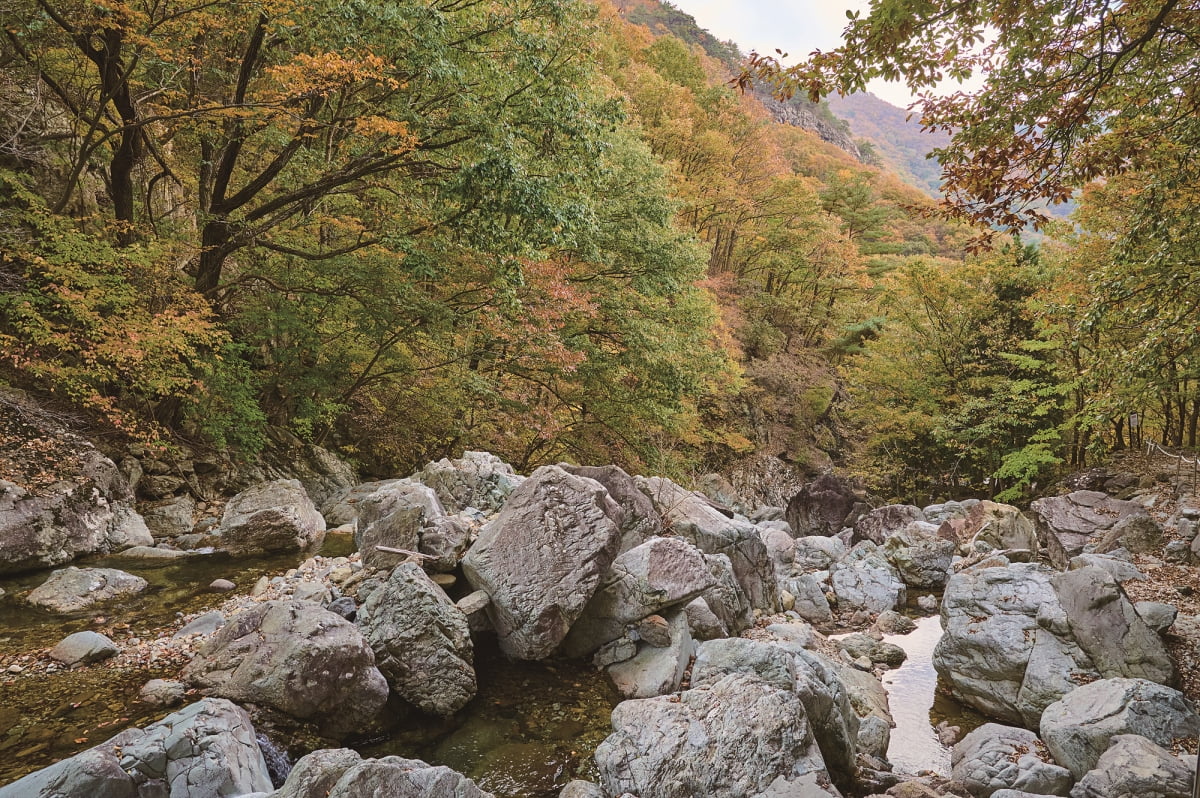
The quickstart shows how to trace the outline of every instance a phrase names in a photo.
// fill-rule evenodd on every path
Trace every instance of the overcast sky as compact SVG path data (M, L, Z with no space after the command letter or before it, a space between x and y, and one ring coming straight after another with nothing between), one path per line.
M671 0L675 5L695 17L701 27L706 28L721 41L734 40L747 55L752 50L772 55L777 48L791 54L793 61L816 49L831 50L841 43L841 33L848 21L845 13L847 9L867 11L868 0ZM878 80L869 83L869 90L877 96L899 107L906 107L913 101L903 83L888 83Z

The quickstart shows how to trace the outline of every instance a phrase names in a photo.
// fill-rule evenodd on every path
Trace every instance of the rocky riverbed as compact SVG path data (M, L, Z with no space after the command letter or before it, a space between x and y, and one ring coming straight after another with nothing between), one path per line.
M1181 686L1179 655L1196 626L1155 575L1194 574L1194 501L1180 484L1075 490L1037 501L1029 512L988 502L876 506L855 487L827 475L803 487L785 508L744 503L715 477L698 493L659 477L632 477L616 467L547 466L525 476L485 453L468 453L400 479L332 487L340 470L321 457L295 479L281 472L232 494L189 503L172 496L137 508L159 513L150 541L61 534L52 541L87 539L116 559L38 551L38 540L22 537L21 562L53 560L63 568L8 577L0 603L0 719L1 797L113 794L359 797L387 783L389 794L683 798L689 796L971 795L1174 796L1189 792L1200 716ZM86 523L85 502L57 481L51 492L71 523ZM16 507L26 518L49 507L30 482ZM176 518L165 526L160 510L169 503Z

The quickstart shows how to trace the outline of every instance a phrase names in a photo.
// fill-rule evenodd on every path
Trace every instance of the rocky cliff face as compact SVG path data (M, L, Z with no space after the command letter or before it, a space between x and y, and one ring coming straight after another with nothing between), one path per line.
M821 106L797 97L787 100L778 100L765 91L756 89L755 96L771 114L775 122L802 128L815 134L824 141L832 144L849 153L860 161L864 161L864 154L853 139L847 126Z

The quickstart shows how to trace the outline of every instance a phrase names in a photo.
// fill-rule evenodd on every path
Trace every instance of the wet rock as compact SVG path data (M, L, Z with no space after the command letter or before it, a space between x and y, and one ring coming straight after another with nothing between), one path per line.
M137 796L160 796L164 798L196 798L200 796L236 796L273 790L251 721L245 710L226 700L208 697L142 729L128 729L100 745L28 775L0 789L0 798L133 798Z
M212 610L197 617L173 634L173 638L181 638L195 635L200 636L210 635L225 624L225 617L220 611Z
M1066 495L1039 499L1031 503L1030 509L1055 533L1069 554L1077 554L1095 536L1100 536L1110 530L1120 521L1134 515L1146 515L1145 508L1134 502L1116 500L1099 491L1076 491Z
M494 798L491 794L481 790L470 779L444 766L432 766L422 761L390 756L377 759L363 759L354 751L347 749L326 749L309 754L298 762L279 791L271 794L270 798L364 798L368 796L386 796L390 798Z
M1139 735L1115 735L1107 749L1100 757L1094 769L1088 772L1070 792L1071 798L1191 798L1194 767L1188 765L1161 746Z
M159 707L169 707L183 703L186 698L186 685L181 681L165 679L150 679L139 691L138 699L144 703Z
M639 487L650 499L672 534L689 542L706 554L720 554L728 557L739 585L753 608L775 612L778 606L778 587L772 562L755 526L743 521L727 517L710 503L703 495L689 491L670 481L659 477L645 478L640 477L635 480Z
M623 553L662 533L663 529L662 518L647 495L641 491L633 477L615 465L599 466L579 466L560 464L561 468L577 476L593 479L605 487L610 497L621 507L625 518L621 526L621 541L620 552Z
M891 609L903 602L906 592L904 583L897 572L873 543L864 541L853 548L849 554L834 567L831 579L834 592L837 596L839 609L860 610L875 614Z
M216 579L208 585L208 591L211 592L223 593L232 591L236 589L236 584L229 580L225 579Z
M630 659L612 664L607 672L618 692L625 698L648 698L674 692L679 686L689 661L695 652L695 644L690 636L686 616L681 610L668 616L669 634L668 645L661 647L645 642L639 643L637 654Z
M394 568L383 587L372 592L358 612L358 623L374 653L377 666L397 694L426 712L445 717L461 709L476 693L476 683L473 661L473 647L466 617L415 563L407 563Z
M854 526L854 532L851 542L856 543L867 540L881 546L886 539L915 522L926 522L926 517L921 509L911 505L893 504L874 509L860 518Z
M1041 716L1040 735L1058 763L1069 769L1077 779L1094 769L1113 735L1140 734L1158 745L1170 745L1175 739L1200 734L1200 717L1191 702L1176 690L1142 679L1110 678L1081 686L1048 707Z
M870 510L851 486L834 476L827 474L806 485L789 501L786 512L786 518L797 538L811 535L826 536L838 535L844 527L852 526L859 516Z
M144 591L149 586L145 579L116 569L100 568L78 568L71 566L53 572L44 583L29 593L26 600L32 605L54 613L67 614L85 611L98 604L132 596Z
M612 712L613 733L597 748L595 755L602 786L608 795L634 794L643 798L687 798L700 795L753 795L767 789L777 777L796 778L824 768L798 697L752 676L735 673L704 687L687 690L678 695L622 702Z
M668 608L687 603L714 585L715 581L701 552L683 539L658 537L653 538L618 556L603 577L599 586L573 625L563 644L563 652L572 657L587 657L602 645L621 636L627 625Z
M573 780L567 783L560 792L558 798L607 798L603 790L596 783L580 780Z
M226 551L236 555L249 555L274 552L299 551L318 546L323 541L326 527L324 520L298 480L279 480L259 484L235 496L226 506L217 532Z
M472 507L488 515L498 511L525 479L513 471L512 467L489 453L467 451L460 459L452 460L444 459L427 464L423 469L413 475L412 479L433 488L443 506L451 513L457 513Z
M116 655L119 651L113 641L104 635L91 631L80 631L72 634L62 640L50 650L49 656L56 661L68 667L90 664L104 660Z
M135 561L144 567L156 564L166 566L195 555L190 552L185 551L147 546L133 546L113 555L114 558Z
M1046 761L1038 753L1040 742L1035 733L1025 729L988 723L967 734L954 748L952 754L952 778L961 782L970 793L978 798L988 798L999 789L1017 789L1036 794L1065 796L1073 781L1071 774L1067 769Z
M374 655L356 626L310 602L269 601L234 616L208 640L182 674L186 681L226 698L268 705L299 719L313 720L333 736L350 732L372 719L385 703L389 687L375 664Z
M622 511L598 482L574 476L554 466L540 468L514 492L500 513L481 529L477 540L463 560L464 573L474 589L485 590L492 599L487 611L505 654L521 659L537 659L547 656L562 642L573 623L578 619L615 559L621 540Z
M936 588L944 586L948 578L956 548L952 541L937 537L937 527L921 522L914 522L891 534L884 541L881 550L888 561L896 568L906 585L921 588Z

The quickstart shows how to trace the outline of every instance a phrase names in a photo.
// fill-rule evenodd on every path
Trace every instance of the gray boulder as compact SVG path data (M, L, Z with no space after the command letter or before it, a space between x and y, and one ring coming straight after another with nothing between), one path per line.
M459 513L471 507L488 515L497 512L525 479L513 471L512 467L490 453L466 451L461 458L453 460L445 459L429 463L420 471L412 475L411 479L427 485L433 489L444 507L451 513Z
M715 583L701 595L711 612L718 618L729 634L739 634L753 623L753 609L750 602L736 578L732 564L725 554L705 554L705 561Z
M521 659L541 659L558 647L600 584L616 556L621 540L622 512L602 485L592 480L574 476L553 465L540 468L513 493L501 512L481 529L477 540L463 560L464 573L473 587L488 592L492 600L487 611L505 654Z
M181 495L164 501L142 505L142 514L145 524L153 535L160 538L175 537L192 532L195 523L196 501L189 495Z
M876 544L883 544L888 537L915 522L926 522L926 517L921 509L911 505L893 504L875 509L858 519L854 527L852 543L868 540Z
M1191 798L1194 769L1164 748L1139 735L1115 735L1105 753L1101 755L1094 769L1088 772L1070 792L1071 798Z
M53 572L45 582L30 592L26 598L31 605L53 613L66 614L86 611L97 605L119 599L124 599L142 592L149 586L145 579L116 569L102 568L78 568L70 566Z
M741 638L706 641L698 647L692 670L692 687L697 688L715 684L730 674L744 674L759 679L780 690L794 691L796 679L796 668L793 656L778 645Z
M1137 613L1153 631L1160 635L1165 634L1175 622L1179 613L1178 608L1170 604L1148 601L1134 602L1134 608Z
M567 783L559 793L558 798L607 798L603 790L596 783L576 779Z
M794 561L796 565L806 571L822 571L826 570L846 556L847 550L846 545L838 537L806 536L796 539Z
M987 501L981 501L970 509L959 533L959 542L983 542L999 550L1026 550L1037 552L1040 546L1034 524L1014 506ZM943 525L943 530L956 527L952 520Z
M662 533L663 529L662 518L648 496L642 492L634 478L616 465L598 466L578 466L566 464L559 464L561 468L577 476L595 480L605 487L611 497L621 508L624 514L624 520L621 526L622 540L619 552L625 552Z
M954 746L952 753L952 778L963 783L966 789L977 798L988 798L999 789L1016 789L1035 794L1065 796L1070 788L1073 780L1068 770L1042 758L1038 753L1041 742L1035 733L1026 729L988 723L969 733Z
M898 573L875 544L865 541L856 545L833 569L831 579L834 592L837 597L839 609L862 610L875 614L889 610L904 602L906 594L905 584Z
M217 532L226 551L235 555L249 555L273 552L299 551L319 546L325 535L325 522L298 480L277 480L256 485L236 495L226 506Z
M1071 558L1068 565L1068 570L1077 570L1091 567L1105 570L1117 583L1123 583L1129 581L1142 581L1146 579L1145 575L1138 569L1136 565L1128 560L1110 555L1093 553L1085 553Z
M377 759L363 759L356 753L347 749L316 751L300 760L282 787L268 798L363 798L375 796L390 798L494 798L491 793L484 792L468 778L444 766L432 766L422 761L390 756Z
M140 689L137 700L150 705L160 707L168 707L180 704L185 701L187 688L184 683L176 680L160 679L151 679Z
M596 749L595 757L603 789L612 796L628 793L644 798L690 798L702 795L750 796L766 790L777 777L795 778L824 768L806 719L803 705L794 692L776 688L756 677L738 673L727 676L714 683L671 696L621 702L612 712L613 733Z
M1102 492L1082 490L1061 496L1036 499L1029 507L1057 536L1069 554L1078 554L1093 537L1101 537L1119 522L1131 516L1148 514L1143 506L1135 502L1117 500Z
M387 570L404 561L408 555L379 550L378 546L415 552L419 549L422 527L442 517L444 513L436 494L427 486L406 480L399 480L388 483L358 502L355 537L355 541L362 555L364 568Z
M1176 738L1200 735L1200 717L1192 703L1177 690L1142 679L1109 678L1081 686L1045 709L1040 721L1040 735L1058 763L1068 768L1078 780L1094 768L1114 735L1139 734L1160 745L1170 745Z
M193 704L145 728L126 730L100 745L28 775L0 789L0 798L197 798L204 796L223 798L270 791L272 787L252 724L245 710L224 699L208 698Z
M1156 554L1162 551L1165 541L1163 529L1156 520L1147 514L1134 513L1121 519L1108 530L1096 545L1096 552L1105 553L1121 548L1135 554Z
M1112 576L1103 570L1090 567L1055 575L1052 582L1067 618L1072 637L1086 653L1103 676L1141 678L1165 684L1173 684L1177 678L1174 665L1159 635L1146 624Z
M637 654L629 659L609 665L607 672L617 690L624 698L633 699L649 698L673 692L678 688L696 647L690 635L686 614L680 610L669 615L668 622L669 640L665 641L668 645L660 647L645 641L639 642Z
M563 642L563 652L572 657L586 657L606 643L621 637L627 625L665 609L690 602L715 584L703 554L692 545L678 538L655 537L618 556Z
M477 691L473 663L473 649L467 618L417 564L407 563L396 567L381 588L373 591L357 614L357 622L374 653L377 666L396 693L425 712L441 716L449 716L467 704Z
M1051 583L1052 570L1034 564L1015 564L1007 567L973 569L955 574L948 581L941 604L941 616L944 633L933 653L933 665L959 699L994 718L1019 723L1024 720L1019 696L1039 628L1037 620L1039 612L1045 605L1058 606L1057 595Z
M40 569L62 565L81 555L107 552L133 545L152 545L153 540L143 520L133 510L133 492L117 465L82 437L66 431L50 415L7 393L0 395L0 427L9 456L0 485L0 574Z
M329 527L348 525L358 526L357 522L361 504L382 489L401 481L396 479L360 483L350 488L328 502L322 509L322 513Z
M780 586L794 597L793 610L805 620L815 624L826 624L833 621L833 614L826 596L824 585L811 574L801 574L782 581Z
M107 659L117 654L118 650L113 641L104 635L91 631L81 631L69 635L52 648L48 654L51 658L69 667L89 664Z
M778 588L771 559L756 527L748 522L728 517L719 510L702 494L689 491L666 479L658 477L647 478L637 477L636 481L639 487L650 499L672 533L690 542L705 554L723 554L729 558L735 577L753 608L774 611L778 608Z
M268 705L299 719L314 720L330 735L339 735L358 729L376 716L388 697L387 681L375 665L374 655L356 626L337 615L306 601L269 601L234 616L208 640L184 670L183 678L196 686L228 699Z
M790 499L786 511L786 519L797 537L813 535L824 536L835 536L848 526L852 526L859 516L870 510L851 486L831 474L825 474L806 485Z
M684 612L688 620L689 629L693 639L701 641L722 638L729 636L729 631L720 618L715 615L703 598L697 598L684 606Z
M953 542L937 536L937 529L933 525L916 521L888 535L880 549L886 558L896 569L907 586L922 588L935 588L944 586L948 578L956 547Z

